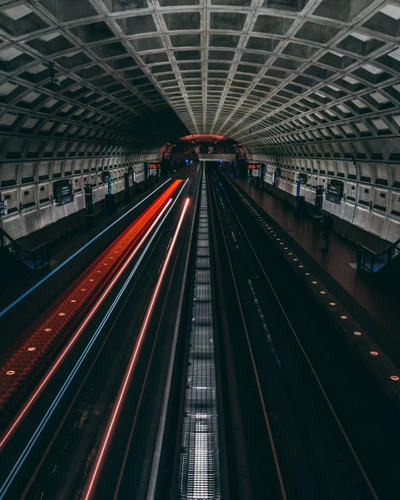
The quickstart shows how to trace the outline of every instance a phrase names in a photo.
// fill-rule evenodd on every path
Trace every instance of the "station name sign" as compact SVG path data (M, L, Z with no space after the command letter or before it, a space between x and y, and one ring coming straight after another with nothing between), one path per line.
M61 206L69 203L73 202L74 198L73 188L72 184L67 180L62 180L53 183L53 191L54 197L57 202L57 205Z
M340 204L343 194L344 189L344 185L342 181L332 181L327 185L326 194L326 199L329 201L333 203Z
M298 176L298 179L302 185L306 185L308 181L308 175L306 173L300 172Z
M342 187L337 185L329 184L328 183L327 192L327 193L336 196L341 196L342 194Z

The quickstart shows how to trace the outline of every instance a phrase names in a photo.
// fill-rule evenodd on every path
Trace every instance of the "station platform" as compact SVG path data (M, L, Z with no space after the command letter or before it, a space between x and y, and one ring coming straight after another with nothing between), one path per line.
M7 343L9 338L17 331L25 327L25 317L33 316L62 291L77 274L84 271L103 250L163 191L163 187L174 178L179 177L179 172L169 179L149 184L148 189L141 188L131 195L129 201L122 201L115 205L115 211L111 212L104 210L95 217L88 226L85 213L72 217L67 221L62 220L62 226L55 223L48 227L43 231L38 231L18 240L26 249L33 248L38 244L48 242L51 246L50 264L30 271L27 275L12 277L0 291L0 330L4 327L7 335L0 335L0 351ZM13 307L21 302L27 314L21 315L20 307Z
M86 209L82 209L51 224L18 239L17 241L24 249L31 250L46 242L51 243L52 251L53 256L59 252L64 250L66 246L88 232ZM135 188L131 187L129 194L129 200L125 199L125 191L121 191L115 194L115 205L113 211L107 210L104 198L94 206L92 228L98 227L111 218L119 213L120 214L130 206L139 200L146 191L150 190L157 185L158 180L155 179L145 188L144 182L136 184Z
M262 190L243 179L232 177L226 171L225 173L243 194L251 198L286 234L296 252L312 271L341 304L395 363L397 366L400 361L394 352L399 353L400 343L400 310L397 300L387 295L373 285L367 277L356 273L356 259L357 245L334 231L331 235L329 252L325 253L320 251L323 244L319 222L307 215L296 213L293 206L266 190ZM367 242L357 241L363 244L371 241L370 235L366 235ZM379 247L379 243L375 242L375 248Z

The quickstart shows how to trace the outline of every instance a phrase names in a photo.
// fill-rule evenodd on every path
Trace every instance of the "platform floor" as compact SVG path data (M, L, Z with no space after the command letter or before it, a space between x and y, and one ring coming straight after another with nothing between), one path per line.
M336 282L347 295L352 297L361 308L356 315L353 310L348 312L359 317L363 309L367 316L371 317L400 343L400 307L396 300L389 297L371 283L368 278L358 275L354 268L356 261L356 245L333 231L331 235L329 253L319 252L323 244L321 233L316 222L307 215L298 215L292 206L265 190L261 190L243 179L231 178L235 183L246 193L301 247L317 266ZM338 296L337 300L341 301L343 297ZM328 289L330 283L325 283Z

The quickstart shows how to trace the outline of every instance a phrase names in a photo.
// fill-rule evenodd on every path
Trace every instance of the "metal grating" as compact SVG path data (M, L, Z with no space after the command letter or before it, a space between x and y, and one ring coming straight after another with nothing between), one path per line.
M198 248L197 251L197 256L200 257L209 256L209 249L207 248Z
M190 346L187 375L187 383L185 397L185 413L182 438L182 446L180 466L180 499L195 500L201 500L210 499L217 500L221 498L220 487L220 460L217 406L212 300L209 239L208 230L207 189L204 169L201 190L199 224L197 238L196 260L190 340Z

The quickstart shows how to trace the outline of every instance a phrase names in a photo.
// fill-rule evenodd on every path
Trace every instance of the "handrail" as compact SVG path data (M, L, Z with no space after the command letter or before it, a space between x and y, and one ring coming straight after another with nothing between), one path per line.
M0 227L0 247L6 249L25 265L31 269L35 269L50 264L51 247L49 242L46 242L30 250L26 249L9 235L4 229Z
M400 255L400 237L396 242L392 243L387 249L380 253L376 253L363 245L358 245L357 252L357 270L365 271L369 272L374 273L380 270L385 266L389 264L393 259Z

